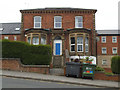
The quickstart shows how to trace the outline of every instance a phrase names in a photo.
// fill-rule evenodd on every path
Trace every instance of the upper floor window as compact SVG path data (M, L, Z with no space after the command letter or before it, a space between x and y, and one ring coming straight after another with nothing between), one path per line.
M60 16L54 16L54 28L62 28L62 17Z
M77 51L79 52L83 52L83 37L77 37Z
M102 43L106 43L106 37L104 37L106 36L102 37Z
M35 16L34 19L34 28L41 28L41 16Z
M117 43L117 37L115 36L112 37L112 42L115 43Z
M76 16L75 19L75 28L83 28L83 16Z

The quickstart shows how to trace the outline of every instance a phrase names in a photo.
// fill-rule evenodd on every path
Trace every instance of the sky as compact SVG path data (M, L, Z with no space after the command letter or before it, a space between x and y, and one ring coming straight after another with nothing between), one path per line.
M6 23L17 22L21 22L21 15L20 10L27 9L43 8L50 7L65 7L78 8L93 9L97 9L96 18L96 30L107 30L118 29L118 3L120 0L0 0L0 23Z

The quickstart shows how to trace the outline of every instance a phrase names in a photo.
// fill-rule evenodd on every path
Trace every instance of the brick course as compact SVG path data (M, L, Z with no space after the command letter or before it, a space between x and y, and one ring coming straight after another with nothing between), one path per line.
M0 67L0 69L7 70L21 71L26 72L34 72L44 74L49 74L49 65L23 65L20 61L20 59L13 59L9 58L7 59L3 59L1 60L0 58L0 65L2 65L2 67Z

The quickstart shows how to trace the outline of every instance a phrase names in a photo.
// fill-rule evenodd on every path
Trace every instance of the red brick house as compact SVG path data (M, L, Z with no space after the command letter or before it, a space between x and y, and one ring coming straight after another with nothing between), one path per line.
M120 34L119 30L97 30L97 34L98 32L97 37L97 54L98 66L105 68L111 68L111 58L116 55L120 55Z
M21 31L21 23L0 23L0 39L6 39L14 41L20 41Z
M96 41L95 22L95 14L97 10L91 9L70 8L69 8L43 8L38 9L34 9L20 10L21 14L22 14L21 31L21 40L24 41L28 42L31 44L37 45L40 44L50 44L52 48L52 52L53 56L52 57L52 63L54 67L62 67L64 66L66 61L70 61L70 57L73 56L96 56Z

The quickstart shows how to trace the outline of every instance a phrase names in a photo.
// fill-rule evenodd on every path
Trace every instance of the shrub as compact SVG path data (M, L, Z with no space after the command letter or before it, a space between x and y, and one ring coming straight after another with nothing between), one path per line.
M12 41L4 40L2 42L2 57L5 58L21 58L21 62L26 65L49 65L51 61L52 57L51 49L50 45L31 45L25 42L16 41Z
M112 56L111 63L111 68L112 72L116 74L120 74L120 56L114 56L113 58Z
M104 69L98 66L97 66L95 70L96 71L106 71Z

